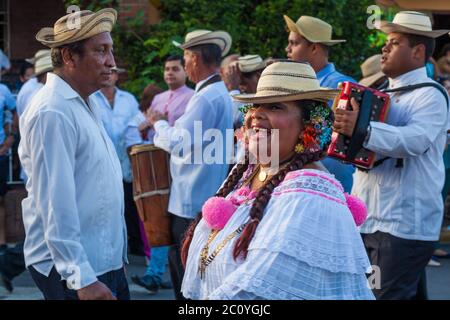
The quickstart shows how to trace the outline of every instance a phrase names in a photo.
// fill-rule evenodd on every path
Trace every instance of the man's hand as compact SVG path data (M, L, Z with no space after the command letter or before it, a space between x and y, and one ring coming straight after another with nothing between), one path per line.
M152 127L157 121L162 120L167 120L169 115L160 113L159 112L148 109L146 113L146 116L147 122L151 124Z
M112 292L110 290L106 285L99 281L97 281L81 289L77 290L78 298L81 300L117 300L117 298L113 296Z
M241 73L238 67L238 63L232 63L225 69L224 73L224 77L223 81L224 81L229 91L236 90L238 90L241 83Z
M149 124L147 120L143 121L143 122L139 124L138 129L140 132L145 131L153 126Z
M353 97L350 102L353 110L346 110L337 108L335 112L335 120L333 126L334 131L335 131L348 137L352 137L355 126L358 118L359 110L360 110L359 105Z

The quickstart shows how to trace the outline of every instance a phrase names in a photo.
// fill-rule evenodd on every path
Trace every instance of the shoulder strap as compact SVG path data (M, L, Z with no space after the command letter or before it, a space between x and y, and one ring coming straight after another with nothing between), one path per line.
M422 83L411 85L401 87L392 89L383 90L383 92L389 93L394 92L410 91L421 88L426 87L433 87L437 89L443 94L445 99L446 99L447 107L448 109L449 102L449 98L448 96L445 88L437 83L431 82L424 82L426 83Z
M197 92L200 92L201 90L214 83L222 81L222 80L219 74L216 74L200 86L200 87Z
M437 89L443 94L445 99L446 99L447 107L448 109L449 103L449 98L445 89L445 88L438 84L433 82L425 82L427 83L422 83L411 85L401 87L392 89L382 90L382 91L386 93L397 92L402 92L411 91L419 88L428 87L433 87ZM391 159L391 157L385 157L383 158L378 160L374 162L373 168L374 168L380 165L385 161L389 159ZM396 166L400 168L403 167L403 159L399 158L401 159L397 159ZM425 154L428 150L428 148L425 152Z

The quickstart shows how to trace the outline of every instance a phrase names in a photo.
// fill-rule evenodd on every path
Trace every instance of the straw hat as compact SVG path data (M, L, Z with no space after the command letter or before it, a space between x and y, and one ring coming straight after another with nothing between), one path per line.
M237 63L239 70L243 73L249 73L263 69L266 67L266 62L258 55L246 55L242 57L239 57Z
M41 29L36 35L36 39L43 44L51 48L53 48L83 40L104 32L111 32L112 29L117 19L117 12L111 8L106 8L94 13L94 12L88 10L72 13L64 16L56 21L53 28L49 27ZM77 27L72 25L76 22L79 17L80 25Z
M309 99L311 100L328 101L335 98L340 91L335 89L321 87L314 71L308 63L304 62L299 62L288 60L282 60L271 64L265 68L258 82L257 90L256 94L239 94L232 97L236 100L245 103L263 103L284 102Z
M289 30L293 32L298 33L309 41L313 43L320 43L328 46L332 46L339 43L345 42L347 40L332 40L332 26L325 22L317 18L312 17L308 16L302 16L298 19L296 23L291 19L288 16L284 15L285 21Z
M34 65L37 59L48 54L50 54L51 50L49 49L42 49L44 50L40 50L35 53L34 57L25 59L27 62Z
M187 34L185 38L185 43L181 44L175 41L171 42L176 46L182 49L187 49L194 46L205 44L215 44L219 46L222 52L222 58L229 52L232 42L232 38L227 32L223 31L196 30Z
M361 69L363 78L359 82L361 85L369 87L382 78L386 76L381 70L381 54L377 54L370 57L363 62L360 67Z
M412 11L401 11L396 14L392 23L387 21L381 21L378 28L385 33L390 33L395 32L402 33L419 35L432 38L436 38L450 31L448 30L432 30L432 26L430 18L426 14L418 12Z
M52 71L53 69L52 61L51 56L51 51L49 50L45 50L46 52L38 56L35 62L34 67L34 76L38 76L44 73L46 73Z

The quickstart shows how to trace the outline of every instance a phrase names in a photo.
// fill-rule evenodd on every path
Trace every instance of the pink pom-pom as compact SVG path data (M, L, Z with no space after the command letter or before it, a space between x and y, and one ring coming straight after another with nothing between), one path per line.
M221 197L210 197L205 203L202 208L202 212L203 218L209 228L217 230L221 230L226 224L229 220L237 208L231 201Z
M348 207L350 210L357 226L359 226L363 224L367 217L367 208L365 204L362 200L355 196L350 195L347 193L345 193L345 196Z

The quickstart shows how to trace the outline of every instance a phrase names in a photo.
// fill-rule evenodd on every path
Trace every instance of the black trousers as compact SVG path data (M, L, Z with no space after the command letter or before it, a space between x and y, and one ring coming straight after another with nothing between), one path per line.
M1 155L0 158L0 196L4 196L6 193L8 189L7 181L8 179L9 161L9 157L6 155Z
M56 271L55 267L53 267L48 277L40 273L31 266L30 265L29 271L35 283L44 296L45 300L78 300L78 296L76 291L68 288L65 280L61 280L60 274ZM98 280L105 284L113 293L114 296L119 300L130 300L130 294L124 268L108 272L102 275L98 276Z
M140 235L139 217L135 203L133 197L133 191L132 184L124 181L123 184L124 189L125 205L125 220L127 229L128 239L128 244L131 254L144 255L144 245L142 242L141 233Z
M185 299L181 293L181 287L184 274L184 268L181 261L181 246L184 235L190 224L192 223L193 219L189 219L176 216L176 215L171 214L171 232L172 238L175 244L170 247L168 257L169 255L169 268L175 296L177 300L183 300Z
M426 290L425 268L433 253L435 241L423 241L402 239L383 232L376 232L372 234L362 234L363 239L368 256L372 265L380 267L380 279L381 287L373 290L375 297L382 300L400 300L423 299L427 297Z
M10 248L6 248L0 255L0 270L3 276L10 280L18 276L26 270L24 258L23 247L24 242L21 242Z

